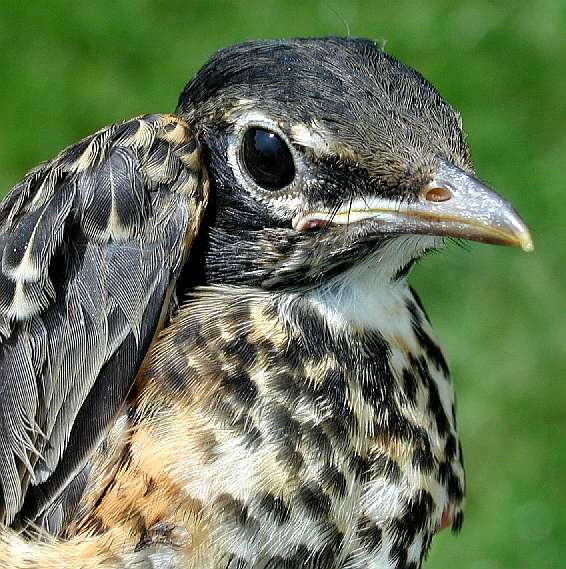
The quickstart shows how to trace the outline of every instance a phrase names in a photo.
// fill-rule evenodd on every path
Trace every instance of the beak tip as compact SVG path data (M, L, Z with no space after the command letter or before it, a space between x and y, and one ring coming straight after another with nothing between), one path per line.
M534 243L530 232L528 228L522 219L518 218L519 223L515 224L515 229L516 245L521 248L525 252L530 252L534 251Z
M522 250L526 252L530 252L534 251L534 244L532 239L528 231L525 235L521 236L520 243Z

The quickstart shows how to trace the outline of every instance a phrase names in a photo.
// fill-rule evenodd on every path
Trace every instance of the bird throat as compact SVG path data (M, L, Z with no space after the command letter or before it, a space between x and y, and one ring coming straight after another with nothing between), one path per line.
M132 544L132 560L159 554L174 567L303 568L419 568L434 533L446 520L447 512L455 527L461 523L464 480L454 415L453 392L446 364L421 306L404 279L373 291L371 283L351 278L340 285L298 294L272 294L253 289L218 287L196 289L145 364L131 402L131 432L124 438L120 464L114 467L113 484L83 500L97 502L90 517L77 524L77 531L108 532L118 523ZM132 488L126 503L118 489Z

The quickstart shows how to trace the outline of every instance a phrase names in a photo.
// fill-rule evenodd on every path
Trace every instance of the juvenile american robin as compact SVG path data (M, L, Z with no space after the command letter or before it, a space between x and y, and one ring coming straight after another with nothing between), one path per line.
M442 248L446 237L533 248L529 232L514 209L475 176L459 115L422 76L365 39L321 38L250 42L219 51L183 90L175 115L148 115L105 128L31 171L8 195L0 207L0 567L22 569L74 568L263 569L419 569L435 532L448 525L458 530L463 520L464 472L456 422L453 386L445 358L418 297L406 281L412 265L430 251Z

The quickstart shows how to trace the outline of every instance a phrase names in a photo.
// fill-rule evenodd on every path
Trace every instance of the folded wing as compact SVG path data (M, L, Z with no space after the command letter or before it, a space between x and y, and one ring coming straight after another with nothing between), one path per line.
M22 182L15 186L0 206L0 521L9 525L25 518L35 520L60 497L64 489L77 486L89 457L123 403L130 386L174 296L174 284L197 232L208 198L208 181L200 159L199 147L186 122L172 115L149 115L103 129L30 172Z

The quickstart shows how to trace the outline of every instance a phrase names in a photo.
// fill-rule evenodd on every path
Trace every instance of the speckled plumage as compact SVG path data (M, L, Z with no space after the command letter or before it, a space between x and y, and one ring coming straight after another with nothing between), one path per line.
M176 115L147 116L100 132L29 175L9 196L0 210L4 257L10 260L11 245L21 253L16 262L3 262L0 292L4 397L0 468L5 524L29 530L18 535L7 527L0 536L0 567L30 568L311 569L419 569L435 532L447 525L460 529L464 494L464 473L456 423L453 388L445 358L420 302L406 280L411 266L446 235L531 247L529 234L509 205L474 178L459 117L423 77L364 40L329 39L250 42L219 52L183 91ZM250 127L266 129L285 143L294 163L294 179L281 190L259 187L242 158L241 140ZM90 333L70 307L73 289L81 307L97 282L102 300L91 308L99 315ZM6 406L22 393L19 377L51 389L56 397L25 387L23 413ZM66 376L53 365L73 340L74 375ZM70 339L49 344L52 310L65 325ZM37 363L23 336L31 331L33 342L44 341ZM100 253L80 263L70 254L82 246ZM27 361L27 376L9 361L10 352ZM18 296L18 287L41 285L39 295ZM47 234L35 254L33 226ZM52 428L51 413L61 415L59 430ZM108 343L87 343L98 332ZM52 267L66 267L62 281ZM47 203L44 229L39 210ZM54 264L61 255L72 263ZM115 160L121 176L111 174ZM133 253L120 264L123 251Z

